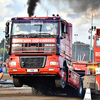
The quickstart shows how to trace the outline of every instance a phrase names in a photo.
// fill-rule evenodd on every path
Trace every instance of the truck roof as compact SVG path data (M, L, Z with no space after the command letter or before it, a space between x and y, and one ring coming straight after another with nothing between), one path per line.
M53 17L15 17L11 19L12 21L19 20L19 21L22 20L34 20L32 19L37 20L47 20L58 21L62 20L64 22L68 24L66 25L72 26L72 24L67 22L67 21L61 18L62 17L57 17L55 16Z
M16 17L11 19L12 20L25 20L29 19L27 20L38 19L44 19L53 20L51 19L56 20L61 20L61 17Z

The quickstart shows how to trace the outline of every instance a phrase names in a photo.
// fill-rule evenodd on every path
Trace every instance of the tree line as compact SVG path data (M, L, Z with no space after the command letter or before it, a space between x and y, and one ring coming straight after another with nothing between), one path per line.
M4 56L4 61L5 63L8 58L9 60L8 49L8 40L5 41L6 40L3 38L0 43L0 60L2 63L3 59ZM4 47L4 43L5 42L5 49Z

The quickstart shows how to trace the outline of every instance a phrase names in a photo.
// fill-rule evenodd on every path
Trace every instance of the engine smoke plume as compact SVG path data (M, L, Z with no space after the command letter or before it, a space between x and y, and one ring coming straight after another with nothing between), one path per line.
M40 0L28 0L27 5L28 3L28 9L27 10L29 17L33 16L34 14L34 12L38 2L40 2Z
M50 5L57 8L58 11L62 10L63 12L64 9L68 9L68 5L76 14L85 13L87 15L93 15L91 14L98 16L100 16L100 12L99 14L100 10L100 0L46 0L48 1L46 5L44 0L29 0L28 0L27 5L28 3L28 7L27 11L29 15L29 17L33 16L34 14L35 9L37 5L37 3L39 3L41 1L41 7L45 9L43 10L49 11L49 10L53 8L51 7L50 9L50 6L48 5Z
M85 12L87 9L92 8L92 10L98 10L100 7L100 0L68 0L69 5L74 11L75 12L80 13L81 12Z
M100 18L100 0L48 0L48 4L49 4L56 7L58 11L64 11L66 9L67 11L69 7L74 11L76 15L78 15L85 14L88 18L93 15L96 15L94 16Z

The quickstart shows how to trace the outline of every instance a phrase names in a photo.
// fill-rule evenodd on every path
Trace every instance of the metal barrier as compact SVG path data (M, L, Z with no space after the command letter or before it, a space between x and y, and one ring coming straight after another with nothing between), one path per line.
M9 67L2 67L3 73L8 73L9 69Z

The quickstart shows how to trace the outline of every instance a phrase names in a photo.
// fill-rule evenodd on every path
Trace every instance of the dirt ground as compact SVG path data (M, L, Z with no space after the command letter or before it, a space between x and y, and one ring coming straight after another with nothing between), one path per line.
M81 100L83 99L69 97L62 95L61 97L60 95L56 96L33 96L31 92L31 88L29 87L26 87L22 88L12 88L14 89L10 88L6 88L0 89L0 100Z
M2 80L3 79L12 80L12 78L9 74L5 74L4 72Z
M0 100L84 100L81 98L82 99L79 98L66 95L55 95L41 96L36 96L32 95L31 88L29 87L16 88L12 87L7 87L3 88L0 88ZM100 95L97 95L93 94L92 96L92 100L100 100Z
M36 96L32 95L32 92L31 87L26 86L26 85L20 88L16 88L12 85L2 85L4 86L0 86L0 100L83 100L83 98L74 97L73 94L73 89L72 88L68 88L68 93L64 94L53 95L49 95L43 96L45 95L41 96ZM99 95L97 94L92 93L92 100L100 100L100 93ZM12 76L11 78L8 74L4 74L3 79L11 80L12 82Z
M32 92L31 87L25 86L20 88L16 88L12 85L4 85L0 87L0 100L29 100L27 99L32 100L67 100L65 99L70 100L81 100L83 99L75 98L74 97L72 98L71 96L67 97L67 95L55 95L41 96L36 96L32 95ZM12 81L12 76L11 78L9 74L6 74L4 73L2 80L7 79L9 82L9 80Z

